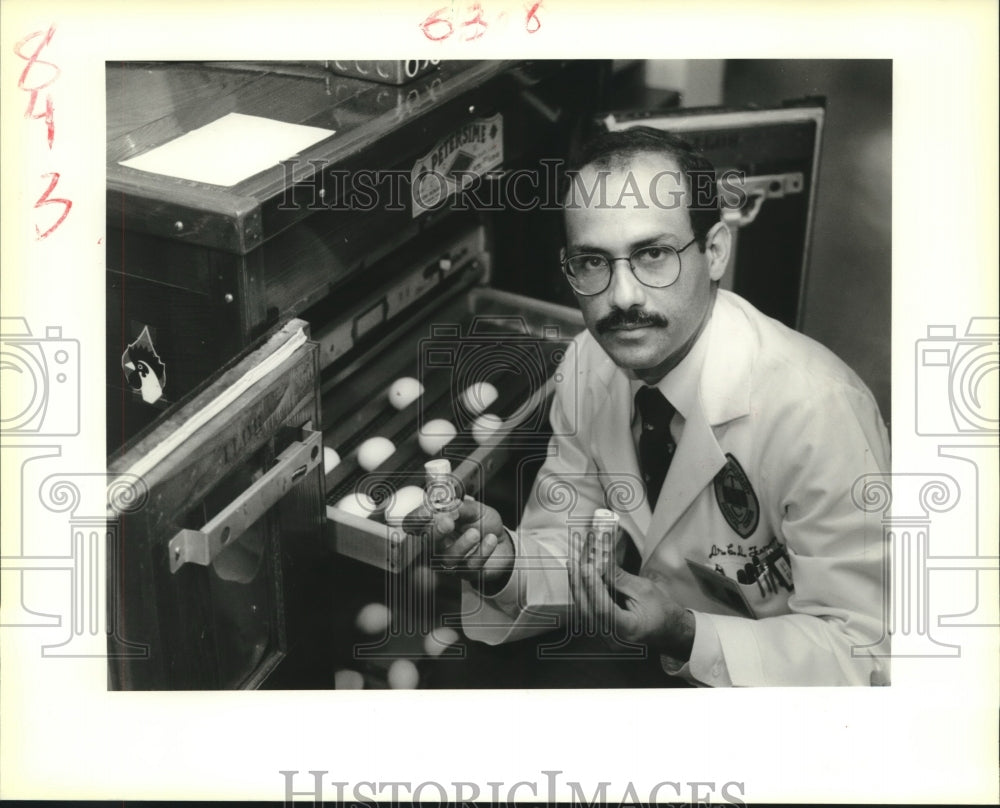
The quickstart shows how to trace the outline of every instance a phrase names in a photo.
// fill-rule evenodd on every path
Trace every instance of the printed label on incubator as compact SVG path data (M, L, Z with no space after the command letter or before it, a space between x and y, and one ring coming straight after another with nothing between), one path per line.
M489 118L479 119L466 123L437 142L430 151L416 161L411 171L412 215L415 218L428 210L438 207L449 197L471 183L473 179L502 164L503 160L503 117L499 113Z

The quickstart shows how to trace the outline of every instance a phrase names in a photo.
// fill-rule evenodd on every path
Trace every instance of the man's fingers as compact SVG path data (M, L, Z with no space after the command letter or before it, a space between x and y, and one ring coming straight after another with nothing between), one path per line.
M414 534L418 534L431 529L440 534L436 522L435 515L422 506L407 515L403 521L403 527L406 532Z
M465 524L474 522L482 517L485 507L482 503L470 497L465 497L462 501L457 511L456 519L459 524Z
M607 588L601 579L596 569L591 566L592 571L588 579L588 589L593 605L595 613L600 617L612 616L614 611L615 605L611 599Z
M595 626L605 637L613 632L616 606L612 601L607 587L594 563L589 562L582 564L582 570L584 585L590 605L590 610L595 620Z
M570 590L577 608L579 614L584 616L588 615L590 610L589 599L585 590L580 561L576 558L571 558L567 564L567 570L569 578Z
M610 587L626 596L635 597L641 594L648 585L648 580L642 577L631 574L614 564L609 574L607 582Z
M445 537L455 531L458 526L468 526L481 518L485 508L483 504L467 496L461 503L457 511L449 512L432 512L424 504L409 514L402 524L406 531L412 533L419 533L432 527L436 536Z
M480 569L490 557L500 542L494 533L482 538L480 532L477 528L467 528L453 543L444 542L440 548L438 556L444 569L449 570L458 568L464 571Z
M439 512L434 514L433 519L435 530L439 535L447 535L455 531L457 527L457 522L454 516L446 513Z
M478 529L470 527L460 534L448 550L448 554L456 558L463 558L466 556L479 545L481 536Z
M496 535L491 533L484 537L482 541L477 543L465 556L465 567L469 570L475 571L480 570L491 556L497 547L498 541Z

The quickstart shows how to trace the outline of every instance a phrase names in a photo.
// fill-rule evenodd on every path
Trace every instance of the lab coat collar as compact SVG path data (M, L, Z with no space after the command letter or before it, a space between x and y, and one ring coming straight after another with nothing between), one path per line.
M752 360L756 338L732 294L724 290L718 290L709 321L688 355L671 371L655 385L686 421L700 409L710 426L717 426L749 414L749 397ZM630 371L621 371L629 380L631 402L629 406L630 420L635 418L635 394L645 384Z
M698 403L708 423L717 426L749 414L751 383L754 357L758 355L759 337L743 310L744 302L733 293L719 289L717 294L712 317L701 338L707 343L699 390Z

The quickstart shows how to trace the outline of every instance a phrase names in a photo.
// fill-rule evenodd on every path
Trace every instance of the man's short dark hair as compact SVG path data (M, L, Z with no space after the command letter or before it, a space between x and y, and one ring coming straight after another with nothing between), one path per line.
M692 229L700 249L704 251L708 232L720 219L716 169L710 160L685 140L664 130L646 126L635 126L622 130L603 133L584 143L571 154L565 168L567 177L572 177L588 165L600 171L621 168L639 154L658 154L671 158L684 175L690 200L689 211Z

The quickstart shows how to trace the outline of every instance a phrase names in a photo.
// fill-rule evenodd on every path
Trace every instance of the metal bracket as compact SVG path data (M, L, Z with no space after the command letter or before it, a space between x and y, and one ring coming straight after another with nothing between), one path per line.
M739 228L750 225L757 217L766 199L782 198L787 195L801 193L804 189L804 177L802 172L790 172L782 174L750 176L741 179L736 174L727 180L732 184L731 191L739 192L743 197L743 204L738 207L723 207L722 215L727 224Z
M182 529L168 542L170 571L175 574L186 562L208 567L223 549L233 543L259 518L322 462L321 433L306 425L302 430L302 440L293 442L279 455L271 468L199 530Z

